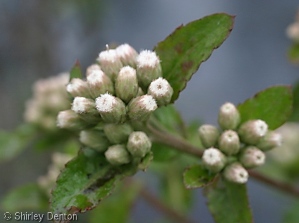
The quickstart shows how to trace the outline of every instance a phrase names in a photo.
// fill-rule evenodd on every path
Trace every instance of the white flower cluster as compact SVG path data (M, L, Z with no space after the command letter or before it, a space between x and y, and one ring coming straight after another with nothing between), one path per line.
M48 130L52 130L56 129L56 118L59 111L69 108L68 96L64 86L68 83L69 77L69 73L63 73L59 75L45 79L38 80L33 86L33 97L26 102L26 109L24 114L24 118L26 122L32 123L44 129Z
M281 135L275 132L268 130L268 126L263 120L250 120L240 125L240 114L236 107L231 103L226 103L219 109L218 122L221 130L214 126L210 125L202 125L198 130L201 141L205 149L202 158L203 165L212 172L217 173L221 172L226 179L233 182L242 184L247 182L248 178L248 173L246 169L257 167L265 163L265 156L264 151L267 151L281 145Z
M68 93L73 97L72 109L63 111L58 114L57 125L62 128L70 129L76 131L80 131L80 139L81 143L100 152L103 152L110 163L114 165L119 165L128 163L136 158L141 159L147 155L151 147L151 142L145 133L141 132L136 126L146 122L150 116L159 106L169 105L174 91L166 79L162 78L162 71L159 58L154 51L144 50L138 54L129 44L123 44L114 49L107 49L99 53L96 63L87 68L85 80L74 77L66 87Z

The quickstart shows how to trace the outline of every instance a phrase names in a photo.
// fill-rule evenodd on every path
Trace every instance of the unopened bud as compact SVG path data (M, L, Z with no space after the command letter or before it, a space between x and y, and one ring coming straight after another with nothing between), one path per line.
M230 130L235 130L239 124L240 122L240 116L239 112L233 103L225 103L225 104L221 106L219 111L218 118L218 122L220 126L223 130L232 129Z
M136 58L138 55L138 54L134 48L128 44L121 44L123 45L119 45L116 49L117 54L118 54L121 61L124 66L128 65L132 67L136 67Z
M168 81L167 80L162 78L158 78L150 83L148 90L148 94L152 95L155 99L156 100L158 105L160 106L169 104L171 100L173 94L173 90Z
M106 124L103 129L106 136L109 140L111 143L116 144L125 143L128 139L129 135L133 132L133 129L130 124L125 123L123 124Z
M256 145L266 134L268 130L268 126L264 121L260 120L251 120L242 124L238 132L242 142L252 145Z
M126 164L130 162L130 158L129 154L124 145L117 144L117 145L110 146L106 152L105 151L105 156L108 162L112 164L113 165L119 165Z
M222 151L226 154L229 155L233 155L238 153L240 149L240 142L238 134L235 131L231 130L225 130L221 135L218 142L219 148Z
M151 82L156 79L162 76L162 70L159 58L154 51L144 50L140 52L140 53L137 57L137 74L139 82L139 83L143 89L147 89Z
M209 148L215 146L218 140L219 136L219 131L215 126L211 125L203 125L199 127L198 131L200 139L202 143L205 148Z
M96 108L94 100L82 97L75 97L72 104L72 110L78 114L84 120L90 123L100 122L101 118Z
M224 167L226 163L226 158L224 154L219 150L215 148L211 148L204 150L204 152L202 158L203 163L206 168L211 171L215 173L220 172Z
M116 96L123 100L126 104L127 103L133 98L137 96L139 85L138 87L138 82L135 69L129 66L122 67L117 77L115 82L115 86Z
M103 51L99 54L98 61L101 67L101 68L104 72L104 73L110 77L112 81L114 81L120 70L123 65L115 49L108 49L104 51Z
M292 24L287 27L286 32L287 36L292 40L296 42L299 42L299 22L296 22Z
M67 92L68 92L74 97L80 96L83 97L90 97L89 87L86 81L81 80L83 79L77 78L72 78L70 82L66 87Z
M243 150L241 155L239 159L240 159L240 161L245 168L251 168L263 165L265 162L265 154L255 146L250 146L248 147L247 147Z
M73 130L79 130L84 129L87 125L80 117L78 114L71 110L60 111L57 117L57 125L59 128L63 128Z
M150 140L146 134L144 132L140 131L136 131L131 133L128 140L127 147L128 151L130 152L132 156L137 157L143 157L150 151L151 145L152 145Z
M87 66L86 73L86 77L87 77L92 73L95 71L101 70L100 66L97 64L94 64L90 65L88 68Z
M87 76L87 81L90 91L90 93L93 98L95 98L102 94L107 93L114 94L114 89L113 84L109 77L101 70L95 70L91 72L89 76Z
M247 182L249 176L247 171L240 163L236 162L225 167L224 171L224 175L225 179L231 182L237 183L239 184L243 184Z
M142 89L142 88L139 87L138 90L136 97L144 95L144 93Z
M134 121L135 120L142 121L146 121L149 117L151 113L157 109L157 105L155 99L150 95L145 95L132 99L128 106L128 114L130 119Z
M261 139L257 145L258 148L264 151L267 151L279 146L281 146L282 142L282 138L281 134L278 133L273 131L268 131L266 135Z
M103 120L108 123L121 123L125 121L126 115L126 110L125 105L122 100L107 93L106 94L102 94L100 97L96 98L96 107L100 114Z
M94 149L99 152L104 152L108 148L110 144L108 140L104 135L103 132L94 130L83 130L85 131L81 131L80 134L79 139L81 143L89 147Z

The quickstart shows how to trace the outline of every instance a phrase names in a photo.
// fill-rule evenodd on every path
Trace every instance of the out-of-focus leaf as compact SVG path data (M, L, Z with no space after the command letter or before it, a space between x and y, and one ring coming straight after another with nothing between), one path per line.
M214 178L215 178L215 174L209 173L209 171L201 166L202 165L195 165L186 169L183 175L184 183L184 184L187 189L192 189L199 188L205 186L210 183L211 183Z
M193 121L192 123L187 126L186 131L186 138L190 143L199 148L204 148L202 144L199 136L198 129L200 125L201 124L197 121Z
M31 183L19 187L14 189L7 194L3 199L1 203L1 206L2 210L13 212L20 211L24 211L28 210L33 211L46 211L48 208L48 202L49 198L44 190L40 188L37 184Z
M299 222L299 201L298 201L293 204L293 205L286 213L283 220L283 223L295 223Z
M82 79L83 76L82 73L80 62L77 60L72 68L70 72L70 78L69 82L70 81L74 78L78 78Z
M209 58L214 49L218 48L229 35L233 27L234 17L223 13L220 13L207 16L201 19L190 22L184 26L182 25L178 28L164 40L155 47L155 50L159 56L162 62L163 77L169 81L174 91L172 102L173 102L178 98L179 94L185 87L191 77L197 70L201 63Z
M299 82L297 82L293 87L293 110L292 114L289 119L289 121L297 121L298 123L299 119Z
M260 119L264 120L272 130L277 128L286 122L291 114L293 101L292 98L292 92L290 86L273 86L262 91L256 94L254 97L247 100L243 104L238 105L238 109L241 115L241 123L245 122L251 119Z
M226 181L226 180L219 179L214 181L214 183L209 185L205 188L205 194L208 200L208 207L213 216L216 223L252 223L253 221L251 210L249 206L249 202L248 200L247 193L246 184L237 184Z
M295 43L289 48L288 53L288 58L289 58L291 62L298 64L299 62L299 43Z

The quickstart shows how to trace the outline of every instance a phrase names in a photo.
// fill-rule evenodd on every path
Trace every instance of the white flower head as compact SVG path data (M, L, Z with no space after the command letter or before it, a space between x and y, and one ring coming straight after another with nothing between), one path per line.
M99 83L103 82L103 78L105 74L104 73L103 71L99 69L95 69L94 71L93 69L87 77L87 82L91 84L96 85L98 83Z
M224 169L224 177L228 180L235 183L243 184L247 182L248 180L249 175L245 168L239 163L236 162L231 164Z
M122 76L130 78L131 77L136 77L136 70L133 68L129 66L126 66L122 68L121 69L119 73L119 76Z
M99 53L99 58L97 59L101 62L99 63L109 63L109 64L113 63L117 60L119 59L117 53L115 49L108 49Z
M91 109L92 109L93 105L93 101L92 103L91 100L84 97L75 97L72 104L72 110L79 114L87 112Z
M97 64L93 64L89 66L86 71L86 76L88 77L93 71L97 70L101 70L101 67Z
M144 109L148 111L153 111L157 109L157 104L154 98L150 95L145 95L141 98L140 102Z
M170 91L172 91L172 89L169 83L166 79L162 78L159 78L151 82L150 86L149 87L149 91L152 92L150 93L158 96L162 96L165 95Z
M220 111L226 114L229 114L235 111L236 109L235 105L231 103L228 102L224 104L220 107Z
M113 107L116 103L116 98L108 93L104 93L106 94L102 94L100 97L96 98L96 107L99 112L109 112L113 110Z
M268 125L262 120L256 120L255 123L254 127L255 129L254 131L261 137L265 136L268 130Z
M140 53L137 57L137 66L140 67L150 67L152 68L157 67L160 62L159 58L155 52L148 50L144 50L140 52Z
M210 149L206 149L203 154L202 158L204 162L210 165L214 165L222 161L222 156L223 158L222 152L215 148L208 148Z

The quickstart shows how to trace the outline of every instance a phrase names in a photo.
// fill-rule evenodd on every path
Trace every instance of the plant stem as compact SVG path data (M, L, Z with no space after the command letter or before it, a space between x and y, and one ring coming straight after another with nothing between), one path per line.
M150 193L148 189L144 187L144 188L141 189L140 194L144 200L145 200L154 207L158 210L160 211L173 221L175 222L182 223L194 223L194 222L186 217L187 216L182 215L177 211L167 206L159 200L156 196L151 193Z

